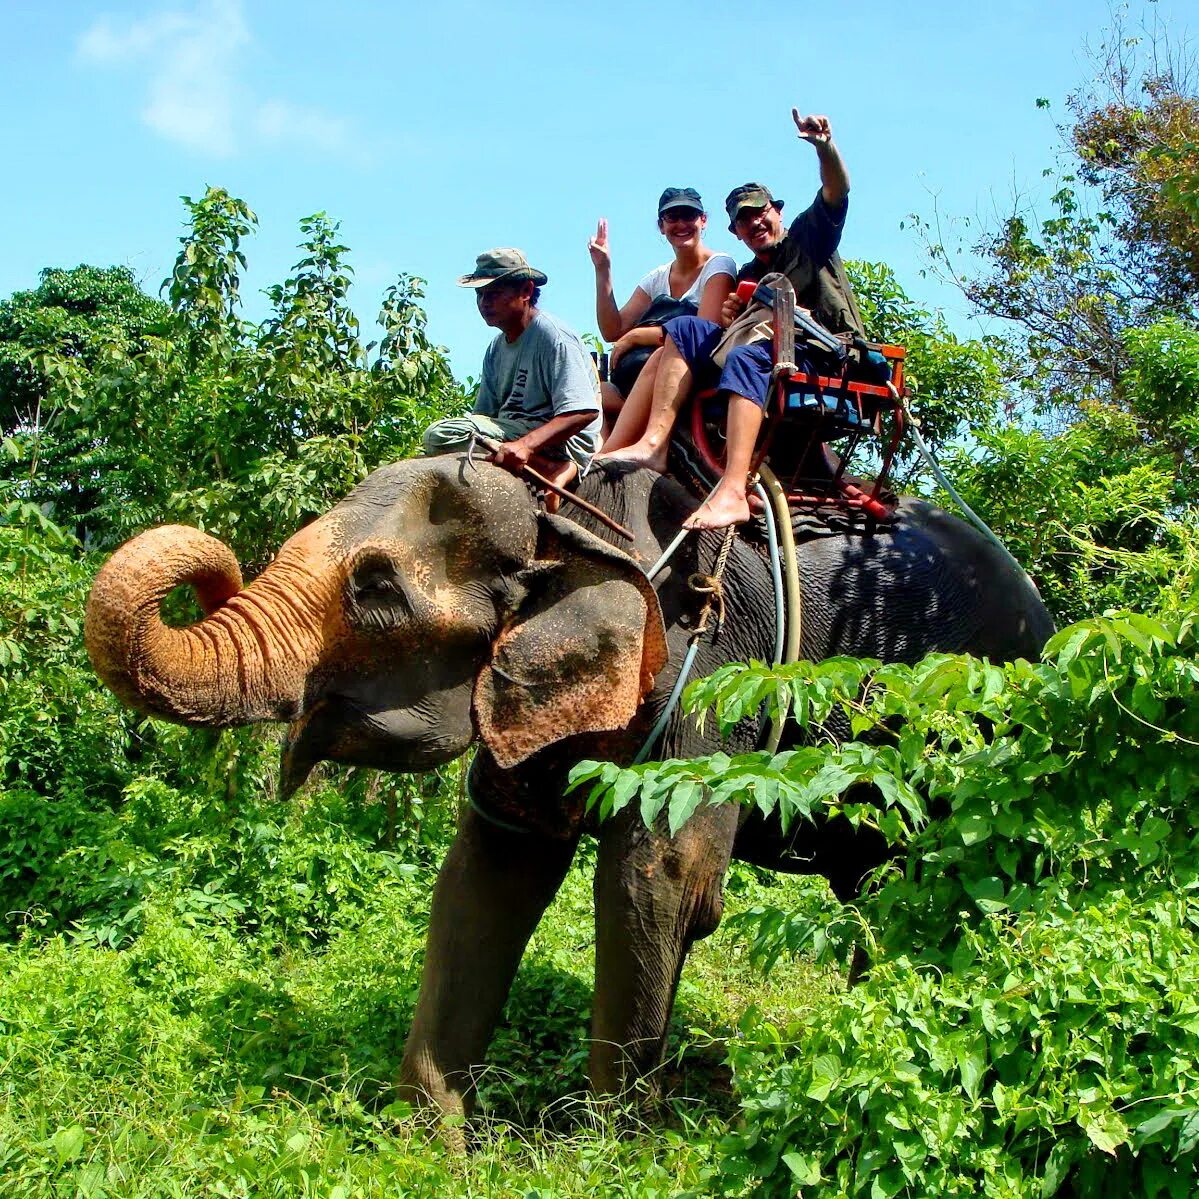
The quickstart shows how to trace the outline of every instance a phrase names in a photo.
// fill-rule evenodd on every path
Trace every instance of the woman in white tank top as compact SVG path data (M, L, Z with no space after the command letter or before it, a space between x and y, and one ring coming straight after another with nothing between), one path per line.
M653 301L666 296L692 304L696 313L705 319L717 320L724 300L733 287L737 269L731 256L713 251L701 242L707 219L700 196L694 188L666 188L658 203L658 226L675 253L673 260L652 270L642 278L623 307L617 308L611 280L611 260L606 219L600 219L595 237L588 242L596 277L596 316L602 337L613 343L609 367L614 369L624 353L638 346L661 347L664 337L661 325L638 325ZM624 399L611 383L602 386L605 424L616 418ZM654 372L656 355L646 365L645 372Z

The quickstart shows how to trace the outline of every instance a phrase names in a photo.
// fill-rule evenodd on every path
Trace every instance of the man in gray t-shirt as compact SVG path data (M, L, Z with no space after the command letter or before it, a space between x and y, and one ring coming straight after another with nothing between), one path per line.
M459 285L475 288L478 307L485 322L501 331L485 353L479 390L472 415L439 421L424 431L424 451L431 455L464 450L477 432L503 443L492 461L516 474L528 464L560 486L569 481L598 448L601 425L598 379L592 360L577 334L537 308L541 284L548 282L545 274L532 268L519 250L500 248L478 255L474 272L459 279Z

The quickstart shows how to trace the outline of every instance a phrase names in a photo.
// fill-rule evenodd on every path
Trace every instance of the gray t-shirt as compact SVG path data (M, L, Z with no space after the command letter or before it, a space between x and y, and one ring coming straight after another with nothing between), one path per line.
M484 355L481 382L473 411L483 415L508 417L542 425L557 416L585 411L594 412L594 419L577 435L598 448L601 424L598 378L595 367L579 336L547 313L539 311L530 324L515 342L509 343L503 333L497 335Z

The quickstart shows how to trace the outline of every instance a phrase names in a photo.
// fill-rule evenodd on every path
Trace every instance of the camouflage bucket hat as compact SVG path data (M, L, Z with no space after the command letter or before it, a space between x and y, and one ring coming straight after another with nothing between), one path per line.
M477 257L474 271L459 278L458 285L478 289L502 280L520 281L531 280L538 286L544 285L548 280L546 275L532 267L519 249L508 247L489 249Z
M751 182L736 188L726 197L725 206L730 222L728 231L735 232L734 226L741 211L748 208L762 209L772 205L781 211L783 207L784 202L773 197L768 188L758 183Z

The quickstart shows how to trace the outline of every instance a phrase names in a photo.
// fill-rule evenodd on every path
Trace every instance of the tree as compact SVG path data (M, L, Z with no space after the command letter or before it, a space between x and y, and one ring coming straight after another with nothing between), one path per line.
M1066 420L1089 400L1127 405L1126 373L1131 365L1123 333L1168 317L1194 322L1199 315L1199 227L1194 220L1199 172L1199 97L1195 90L1196 62L1184 47L1175 47L1161 26L1132 37L1119 17L1091 55L1097 72L1094 83L1067 98L1070 121L1059 128L1062 145L1059 165L1043 173L1055 183L1046 217L1019 199L1010 214L976 244L977 265L958 269L935 225L921 222L931 253L982 315L1002 318L1011 330L1021 368L1013 378L1036 411Z
M113 358L127 360L143 354L170 314L166 305L143 293L126 267L79 266L70 270L46 268L36 289L17 293L0 304L0 428L6 452L0 459L0 496L19 479L24 501L54 508L67 523L101 502L96 480L105 462L94 432L97 421L87 400L98 388L98 377ZM116 424L120 413L110 413L101 423Z
M36 421L36 411L54 383L46 368L48 355L74 362L88 372L95 368L107 348L116 347L132 355L144 350L147 336L160 326L168 311L167 306L142 292L128 268L81 265L69 270L49 267L41 272L38 288L17 293L0 303L0 427L5 435Z
M257 225L247 204L215 187L198 199L184 198L189 220L172 273L163 286L170 305L152 305L156 318L134 337L95 336L85 364L72 340L47 336L59 326L44 321L28 329L20 360L40 363L43 383L39 401L8 428L6 460L0 468L0 487L20 501L44 506L91 544L107 547L150 524L176 519L204 527L225 538L252 568L265 562L275 546L304 522L333 503L378 463L412 453L423 426L465 402L444 354L427 339L420 281L403 274L388 291L379 315L384 337L378 345L364 345L348 299L352 274L334 222L321 212L301 221L303 255L287 280L266 290L273 310L260 325L240 316L241 277L246 265L243 245Z
M1054 182L1048 216L1021 202L976 244L974 262L964 265L947 248L936 223L919 222L936 266L961 287L979 315L1003 320L1008 423L981 430L953 455L952 472L967 500L1014 548L1038 581L1059 619L1076 619L1113 604L1142 604L1160 582L1179 535L1170 520L1199 499L1199 473L1196 469L1196 340L1199 336L1199 103L1194 55L1153 24L1134 37L1119 16L1093 52L1095 82L1069 96L1058 167L1043 173Z
M1194 220L1193 185L1199 169L1199 97L1195 93L1195 65L1183 46L1174 45L1166 28L1157 23L1131 34L1119 16L1092 53L1098 72L1095 84L1074 93L1067 102L1074 122L1065 132L1080 163L1080 178L1099 192L1113 220L1125 270L1146 280L1147 289L1163 307L1194 313L1199 294L1199 229Z

